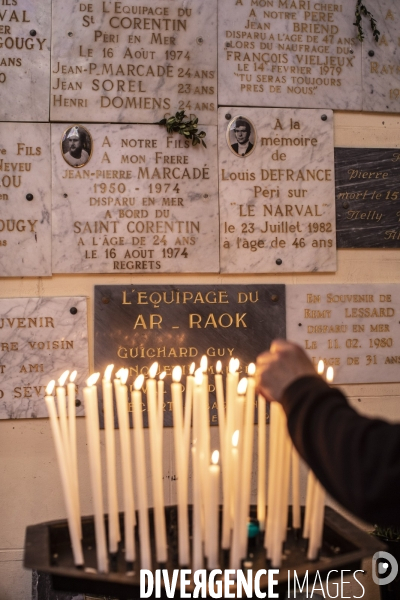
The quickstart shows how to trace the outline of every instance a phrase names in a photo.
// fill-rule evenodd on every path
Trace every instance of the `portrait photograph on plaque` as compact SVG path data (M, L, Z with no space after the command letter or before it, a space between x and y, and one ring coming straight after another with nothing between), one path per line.
M77 168L85 166L90 160L93 150L93 142L92 137L88 130L80 125L76 125L69 127L64 133L61 142L62 154L65 161L71 166Z
M231 120L227 128L227 142L230 149L236 156L247 157L254 151L256 143L256 130L250 120L242 116L237 116Z

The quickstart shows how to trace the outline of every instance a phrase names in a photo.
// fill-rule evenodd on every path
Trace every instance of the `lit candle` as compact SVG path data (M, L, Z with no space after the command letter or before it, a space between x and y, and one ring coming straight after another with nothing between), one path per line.
M54 398L52 394L55 383L53 379L46 388L46 392L45 401L49 416L56 453L59 471L61 478L64 500L67 512L67 517L69 530L75 565L81 567L84 563L82 549L75 511L75 502L71 487L70 488L68 469L58 420L55 405Z
M128 369L124 369L120 376L120 383L117 387L116 402L117 406L119 430L121 453L122 479L123 483L124 512L125 516L124 520L125 542L125 560L132 563L135 559L134 524L134 515L135 511L133 490L132 467L132 460L129 419L128 390L126 383L129 373Z
M322 375L324 372L325 368L324 361L321 359L320 359L317 366L317 371L319 375Z
M247 533L251 492L251 481L253 452L254 430L255 391L255 380L254 376L256 368L254 363L248 364L248 379L244 379L247 387L246 391L245 410L244 431L243 454L241 470L243 474L241 485L241 491L242 495L241 504L241 515L240 522L241 526L240 543L242 556L245 557L247 549Z
M257 482L257 517L259 524L260 530L264 531L265 527L266 513L266 455L267 451L266 442L266 401L264 397L259 394L257 399L258 403L258 459Z
M71 456L71 467L74 485L76 512L80 539L82 539L82 531L80 514L81 514L80 506L79 491L78 461L77 452L76 423L76 389L75 380L78 372L75 369L70 375L68 385L67 383L68 401L68 416L69 436Z
M210 440L209 409L209 395L208 376L207 372L208 366L207 356L203 355L200 362L200 368L203 374L202 387L202 395L200 407L200 455L201 481L203 520L203 538L205 551L205 555L208 556L208 536L209 530L207 526L208 520L209 484L209 472Z
M238 452L239 434L239 430L236 430L232 436L231 455L231 464L232 482L230 492L230 503L231 517L233 524L233 532L230 556L230 568L236 570L240 568L239 545L235 539L235 521L236 515L232 513L232 504L234 509L236 508L236 492L238 484L239 474L239 457ZM231 501L233 496L233 502Z
M188 509L187 502L187 475L185 478L186 466L188 459L182 452L183 426L182 391L182 387L180 382L182 373L182 368L178 366L173 369L172 376L173 382L171 385L171 390L173 414L174 434L175 464L177 476L178 516L178 543L179 565L189 565L190 561L189 540Z
M223 549L230 549L230 544L231 529L232 523L231 499L232 447L232 436L234 432L235 412L236 394L238 381L237 362L235 358L231 358L229 362L228 372L226 380L226 413L225 436L225 446L223 454L223 514L222 537L221 545Z
M225 405L223 385L223 380L221 372L222 370L222 364L220 360L218 360L216 366L215 382L217 403L218 417L219 433L221 456L221 460L224 469L224 457L225 435Z
M149 378L146 384L147 403L149 422L150 453L151 463L154 517L156 544L156 555L158 563L165 563L167 560L167 546L163 488L162 471L162 463L160 441L160 437L158 429L159 421L157 411L157 395L155 378L158 368L158 363L156 362L149 368Z
M201 523L201 496L200 483L198 459L197 452L197 448L194 441L192 448L193 495L192 522L192 569L195 571L203 568L202 538Z
M326 380L328 383L332 383L334 378L334 371L332 366L328 367L326 375Z
M160 437L160 452L162 452L162 444L163 428L164 406L164 379L166 375L165 370L160 375L157 384L157 403L158 409L157 407L158 421L158 433ZM160 455L160 460L162 459L162 455Z
M66 391L64 386L69 374L67 369L58 380L59 384L56 389L58 412L62 439L70 475L72 477L71 455L70 444L70 439L68 425L66 398Z
M141 564L140 569L151 569L151 558L148 511L146 476L146 470L145 450L143 426L142 409L142 395L141 390L144 379L144 375L139 375L134 382L134 389L131 395L133 405L134 421L134 437L136 476L136 486L138 498L139 522L139 531Z
M87 386L83 390L83 395L85 404L87 436L90 468L90 473L94 511L97 564L98 571L103 573L108 571L108 565L103 506L101 465L99 421L96 383L100 374L95 372L87 381Z
M242 378L239 382L237 392L238 418L242 432L240 435L240 446L238 449L238 458L232 459L238 461L237 466L237 470L240 475L240 479L237 473L235 475L235 486L233 490L233 498L232 502L233 510L233 530L231 556L231 568L239 568L240 560L246 556L246 552L247 546L244 540L247 542L247 511L244 505L247 499L248 494L250 498L250 482L245 471L248 458L246 444L249 440L246 440L246 431L243 425L243 411L245 400L245 396L248 385L248 378ZM248 484L249 492L245 489ZM251 467L249 472L251 475Z
M216 569L218 568L218 544L219 522L219 490L220 468L218 464L219 457L219 453L216 449L212 454L211 461L212 463L209 467L210 495L209 504L209 519L207 525L209 529L209 546L207 560L207 565L209 570Z
M115 449L115 430L114 419L113 392L111 380L111 373L115 365L111 364L107 366L102 383L105 433L106 451L107 483L108 513L109 549L110 553L116 553L118 549L119 533L119 523L117 492L116 466Z
M189 374L186 379L185 407L184 416L184 452L186 457L189 458L190 435L190 431L192 418L193 392L194 384L194 378L195 364L193 361L190 366ZM187 465L188 467L188 460Z

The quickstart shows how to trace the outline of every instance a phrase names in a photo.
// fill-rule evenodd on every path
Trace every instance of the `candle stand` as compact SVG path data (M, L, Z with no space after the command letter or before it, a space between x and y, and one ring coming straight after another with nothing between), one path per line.
M55 521L29 526L26 531L24 564L26 568L48 573L51 577L54 590L61 591L110 596L124 600L140 598L140 554L138 537L136 535L136 549L138 561L134 564L127 564L124 557L123 540L116 555L109 557L109 572L105 574L96 572L96 558L94 528L94 518L90 517L82 517L83 547L85 566L81 570L74 566L67 521ZM274 578L279 582L278 591L283 599L287 591L288 570L296 572L300 582L308 569L310 582L317 570L322 578L331 570L353 570L360 569L362 559L371 556L376 552L385 548L376 538L359 529L330 507L326 507L324 525L323 546L318 559L314 561L306 560L307 542L297 531L289 530L280 575ZM168 569L171 578L173 570L178 568L177 506L166 507L166 517L168 544L168 559L165 565L156 564L155 553L153 512L150 508L150 527L152 558L152 568ZM260 532L248 540L248 555L242 566L243 570L252 569L253 573L260 569L268 569L263 541L264 534ZM229 569L229 551L219 551L219 569ZM267 590L267 577L263 576L260 581L261 590ZM256 506L251 506L251 516L256 517ZM121 532L124 531L123 518L120 514ZM189 511L189 521L191 524L191 505ZM180 598L178 586L175 597ZM191 569L190 565L181 568Z

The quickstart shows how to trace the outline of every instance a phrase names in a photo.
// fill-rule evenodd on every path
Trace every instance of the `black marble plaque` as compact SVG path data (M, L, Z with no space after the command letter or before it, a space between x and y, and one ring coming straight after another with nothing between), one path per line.
M239 358L243 375L248 364L255 361L258 354L268 348L274 338L285 337L285 285L279 285L125 285L105 286L95 286L95 370L103 374L107 364L115 364L115 372L122 367L130 369L129 385L141 372L146 376L149 368L156 360L159 364L159 372L166 371L165 386L164 425L172 426L172 409L170 395L171 374L174 366L179 365L183 368L182 384L192 362L199 368L201 356L205 354L208 358L210 390L210 423L217 424L217 413L214 389L214 377L216 361L221 360L225 374L231 357Z
M337 248L400 248L400 149L346 148L335 148L335 170L336 190Z

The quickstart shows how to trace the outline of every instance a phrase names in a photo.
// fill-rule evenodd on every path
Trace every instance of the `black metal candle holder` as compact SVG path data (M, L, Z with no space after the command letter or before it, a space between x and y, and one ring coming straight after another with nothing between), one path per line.
M124 555L124 544L122 539L117 555L109 557L110 572L106 574L96 573L96 552L93 516L82 517L84 568L75 568L74 563L67 521L55 521L29 526L26 531L24 564L26 568L46 573L51 576L53 588L58 591L93 594L128 600L140 597L140 546L137 532L135 541L137 560L133 565L126 563ZM318 570L322 578L331 570L341 571L347 569L353 571L361 568L361 560L386 547L375 538L359 529L330 507L325 507L323 544L319 557L316 561L307 561L307 541L301 538L300 532L289 529L280 572L275 579L279 582L278 591L285 595L287 587L288 572L295 570L300 581L308 571L310 579ZM166 564L160 565L156 563L153 510L149 508L152 561L153 569L160 568L167 569L171 580L173 570L178 568L177 506L166 507L166 518L168 549L168 559ZM243 570L251 569L255 571L269 568L263 544L264 534L260 532L249 538L247 559L242 563ZM219 569L229 569L229 551L220 551ZM260 580L260 588L265 591L267 587L267 576L262 576ZM251 506L251 518L256 519L256 506ZM121 534L123 535L123 513L120 517ZM189 506L189 523L191 523L191 506ZM180 597L178 587L176 597Z

